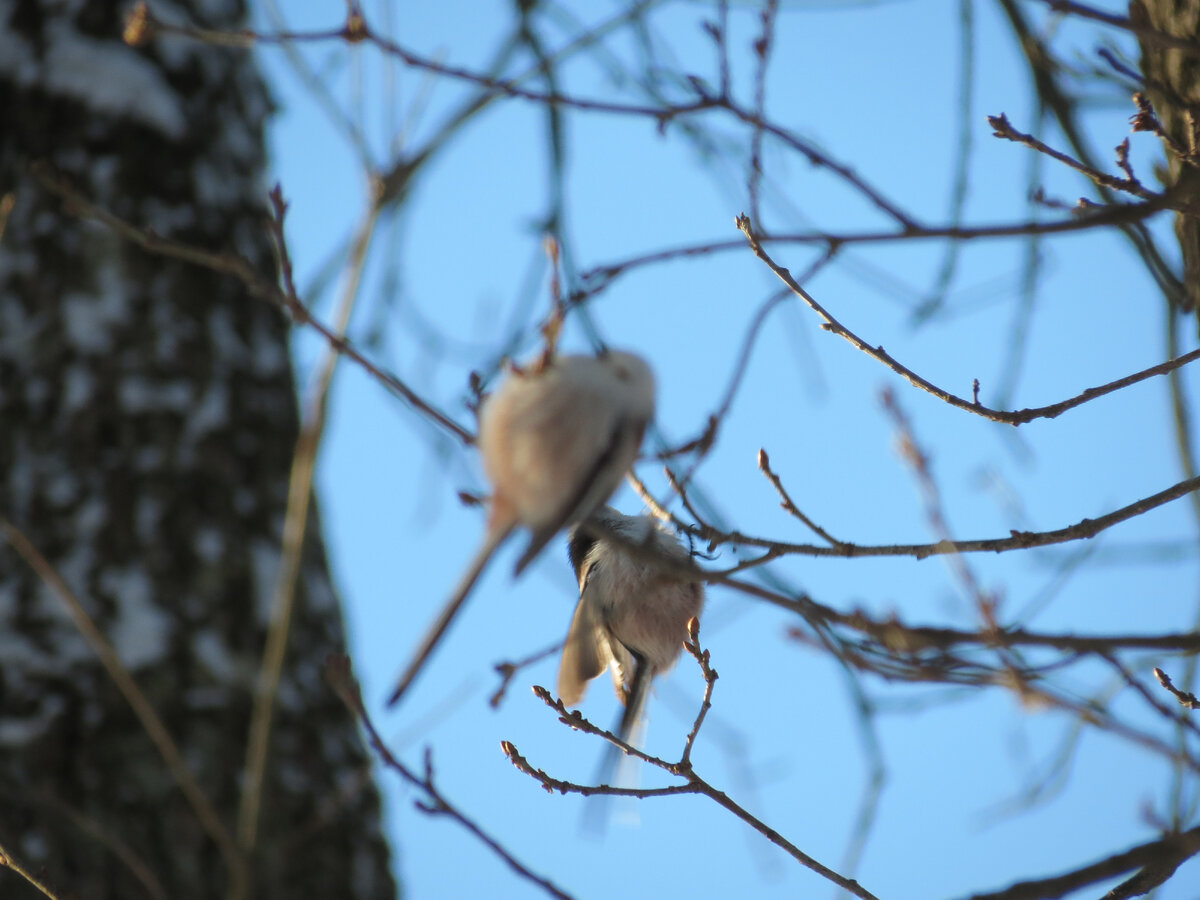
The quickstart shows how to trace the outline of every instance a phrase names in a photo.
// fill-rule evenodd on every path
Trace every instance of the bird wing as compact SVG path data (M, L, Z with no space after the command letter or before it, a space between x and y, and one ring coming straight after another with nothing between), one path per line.
M604 503L616 488L624 474L622 470L609 477L612 483L602 483L602 477L612 468L615 459L629 453L631 442L634 454L640 445L647 422L626 417L617 417L603 438L595 441L595 452L590 466L586 468L568 493L554 518L547 522L531 529L530 541L517 562L514 574L519 575L561 528L586 518L597 507ZM595 440L590 434L586 439Z
M595 617L592 604L586 603L582 594L575 608L561 657L557 681L557 691L560 698L566 705L574 705L581 699L588 682L602 673L607 663L600 655L598 640L598 631L601 626Z

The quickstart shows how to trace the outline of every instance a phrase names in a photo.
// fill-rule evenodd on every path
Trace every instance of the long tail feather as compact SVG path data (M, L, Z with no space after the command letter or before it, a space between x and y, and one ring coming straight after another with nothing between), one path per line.
M514 523L498 529L489 528L482 544L464 573L454 591L437 618L430 627L409 664L401 676L387 703L389 707L395 706L414 681L466 600L473 587L495 552L514 530Z
M644 661L635 655L635 672L627 700L615 732L627 746L640 747L644 741L646 726L645 708L653 673ZM606 748L595 778L595 784L626 788L637 787L640 760L627 754L619 746L609 743ZM634 824L638 821L635 799L626 797L616 798L606 795L597 795L585 806L583 826L585 831L595 835L602 834L611 816L610 804L615 798L629 803L629 815L622 814L620 818Z

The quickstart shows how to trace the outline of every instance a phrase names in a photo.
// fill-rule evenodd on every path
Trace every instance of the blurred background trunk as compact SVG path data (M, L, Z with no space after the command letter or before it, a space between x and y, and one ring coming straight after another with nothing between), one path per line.
M1200 54L1164 45L1144 36L1140 39L1142 72L1145 80L1145 91L1165 132L1166 170L1159 173L1163 183L1190 211L1175 214L1175 226L1183 262L1184 302L1190 311L1200 309L1200 144ZM1200 42L1200 4L1193 0L1134 0L1130 4L1130 17L1133 22L1148 25L1168 35Z
M43 554L90 615L163 723L214 815L205 825L141 723L56 594L17 552L20 536L0 536L0 843L63 899L232 897L243 858L247 895L260 898L394 897L377 796L356 724L320 677L325 655L343 651L342 622L314 515L310 519L271 738L255 850L243 855L236 836L249 722L275 580L298 420L286 318L231 277L148 253L81 218L37 183L30 166L44 165L97 205L142 228L215 251L236 253L273 281L274 266L265 217L263 126L271 104L250 54L172 38L133 48L121 43L123 2L0 2L0 216L0 513ZM237 28L245 11L236 3L184 5L199 25ZM23 879L0 867L0 898L41 896Z

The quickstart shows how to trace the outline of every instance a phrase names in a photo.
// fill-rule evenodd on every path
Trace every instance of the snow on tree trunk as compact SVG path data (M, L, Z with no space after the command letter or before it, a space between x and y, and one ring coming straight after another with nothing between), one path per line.
M120 42L125 2L0 0L0 196L12 202L0 243L0 511L46 556L104 633L161 719L226 830L234 833L253 691L264 642L266 612L279 563L281 528L298 422L285 318L230 277L147 253L73 214L36 182L31 166L48 166L102 208L162 235L246 258L269 278L274 265L264 224L263 125L271 104L249 54L171 38L133 49ZM151 740L52 590L0 539L0 842L65 898L224 897L231 870ZM386 898L394 896L375 791L355 723L320 677L325 655L343 650L343 624L312 517L268 759L259 838L250 869L249 897ZM197 2L186 13L205 26L236 27L241 3ZM0 898L41 896L9 871L0 868Z

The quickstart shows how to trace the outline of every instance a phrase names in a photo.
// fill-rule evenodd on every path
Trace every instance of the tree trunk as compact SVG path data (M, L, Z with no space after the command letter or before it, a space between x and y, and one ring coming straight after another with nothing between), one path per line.
M54 171L102 208L160 234L249 260L265 277L275 277L265 222L263 125L271 104L248 53L165 38L135 49L121 43L123 2L88 0L59 3L0 0L0 201L0 380L0 512L46 557L106 637L163 723L220 824L205 826L144 727L73 621L63 601L0 534L0 844L66 899L231 897L231 857L251 707L280 552L281 529L298 423L285 317L229 276L143 252L102 226L83 221L38 184L31 171ZM270 743L257 848L246 864L253 898L389 898L395 895L375 791L356 724L320 677L325 655L343 651L344 631L312 517ZM191 12L202 26L233 28L244 10L236 3L202 5L227 17L204 20L200 3ZM0 867L0 898L40 897L25 880Z
M1140 38L1142 71L1145 81L1145 91L1162 126L1167 164L1161 180L1169 192L1187 208L1177 214L1175 226L1183 262L1184 297L1188 310L1200 310L1200 143L1200 53L1164 46L1150 38ZM1200 4L1193 0L1134 0L1130 4L1130 19L1136 23L1148 25L1168 35L1189 39L1200 48Z

